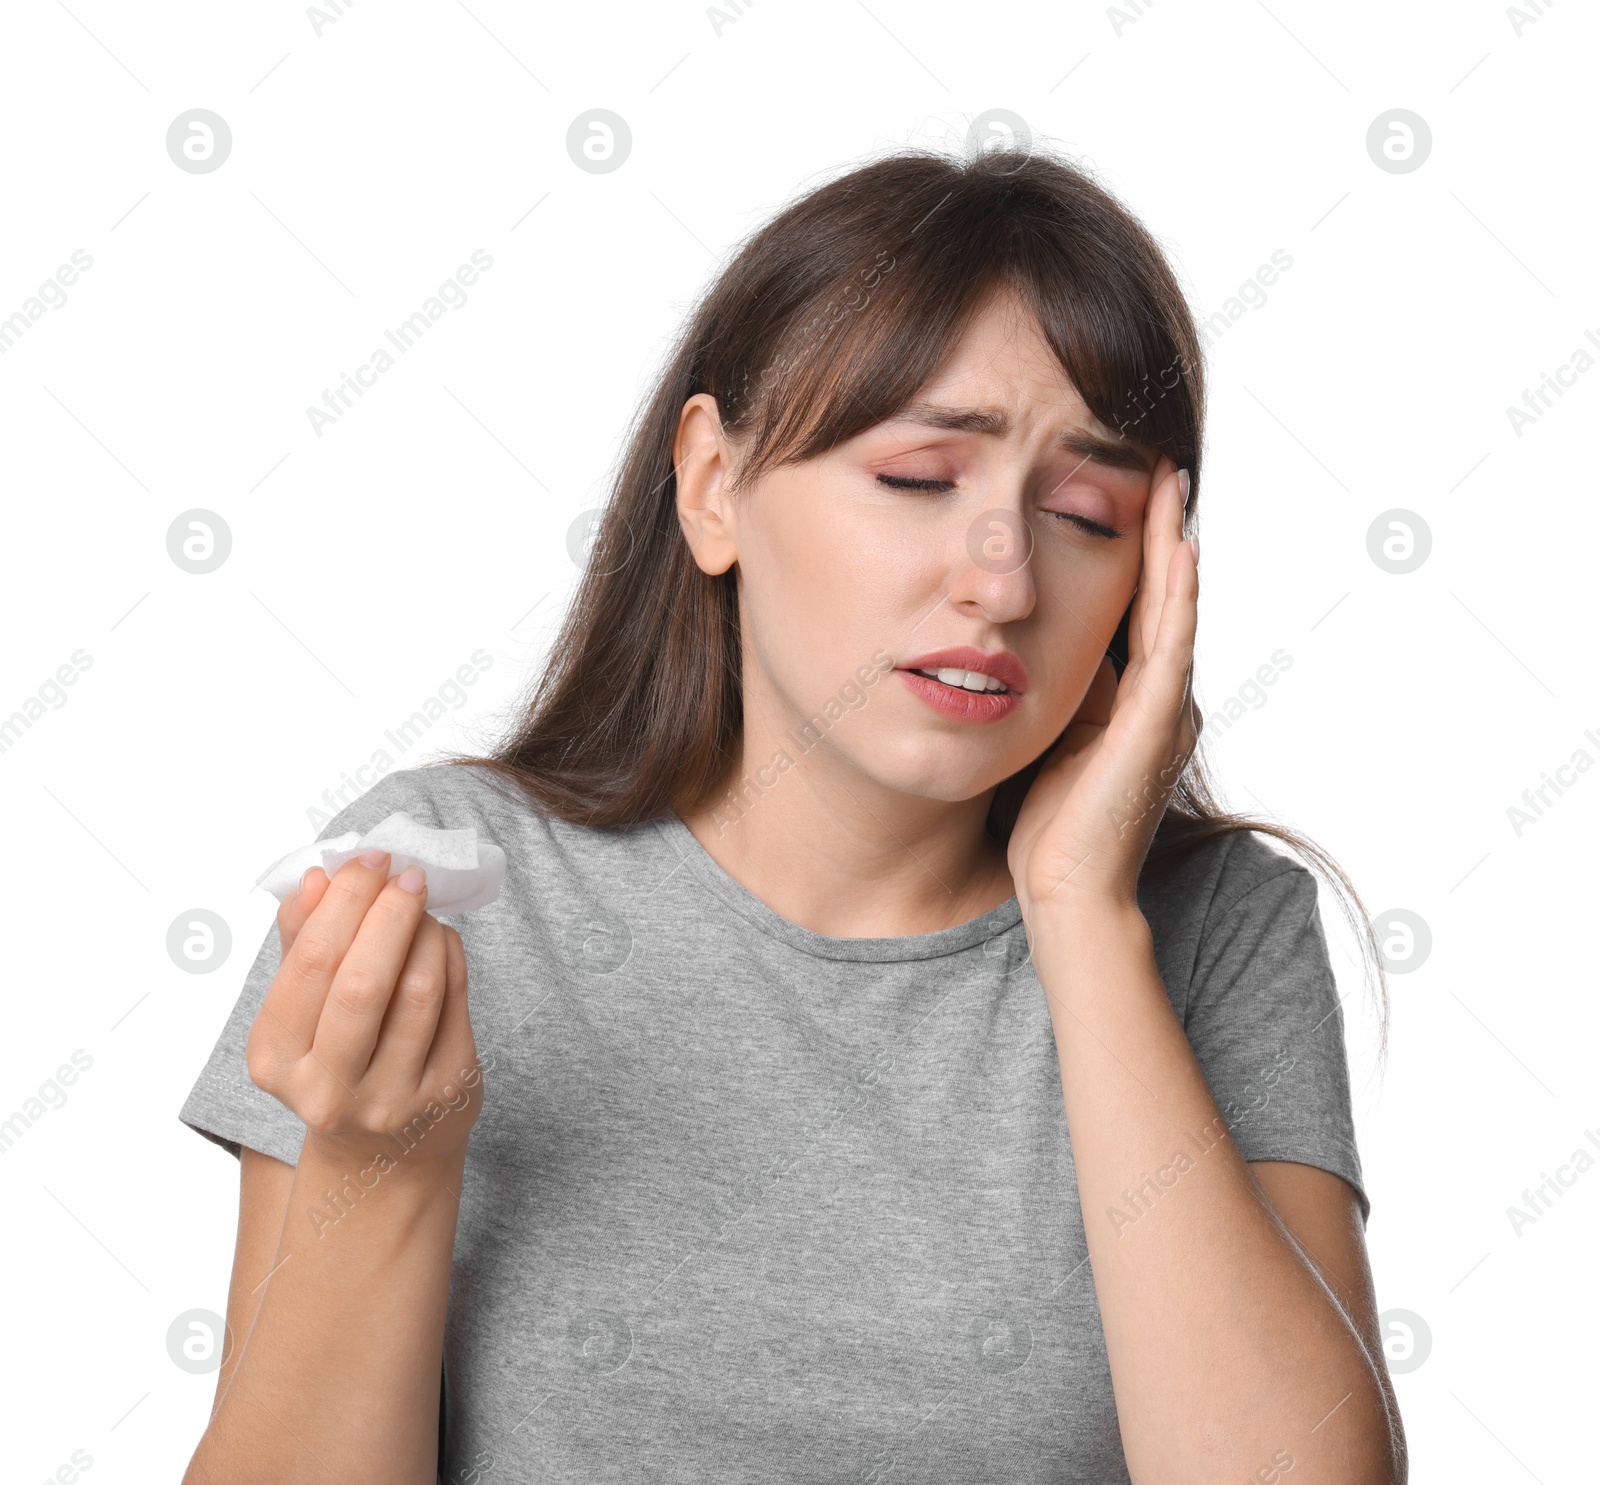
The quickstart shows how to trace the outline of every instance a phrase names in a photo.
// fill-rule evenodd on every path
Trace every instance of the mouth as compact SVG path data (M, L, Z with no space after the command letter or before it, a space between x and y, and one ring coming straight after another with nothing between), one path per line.
M918 668L914 672L952 687L980 693L1006 692L1008 688L998 678L974 671L969 671L958 668Z
M1027 673L1019 658L1008 651L986 653L970 646L948 648L913 658L896 669L907 685L919 698L944 715L966 722L986 723L1001 719L1015 709L1027 687Z

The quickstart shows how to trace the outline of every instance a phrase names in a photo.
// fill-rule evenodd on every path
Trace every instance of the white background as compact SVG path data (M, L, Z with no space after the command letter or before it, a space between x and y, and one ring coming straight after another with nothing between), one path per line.
M0 1159L7 1243L6 1478L38 1481L85 1448L93 1479L176 1481L204 1425L215 1384L168 1361L167 1328L186 1309L223 1310L237 1208L237 1165L176 1120L276 907L252 882L270 860L315 835L308 812L481 647L494 664L404 764L489 742L544 649L575 579L567 528L603 500L622 434L686 310L743 236L804 188L902 143L960 151L972 119L1000 107L1098 171L1163 242L1198 315L1210 315L1279 248L1294 264L1211 349L1199 693L1210 714L1280 647L1295 660L1259 708L1207 740L1232 802L1305 830L1350 871L1371 910L1419 913L1434 937L1426 963L1392 978L1391 1062L1376 1075L1377 1022L1332 898L1323 907L1341 972L1380 1308L1422 1316L1432 1350L1396 1381L1418 1483L1591 1477L1599 1166L1519 1237L1506 1209L1600 1130L1594 956L1583 953L1600 770L1587 773L1519 837L1506 810L1579 748L1600 759L1593 616L1596 368L1518 435L1506 411L1600 331L1594 281L1595 13L1563 3L1518 28L1502 5L1229 0L1122 7L1014 2L991 11L911 0L763 0L720 30L699 4L358 3L319 29L299 6L20 1L6 8L0 320L81 249L94 265L0 357L5 532L0 718L21 707L79 649L93 664L1 757L10 1032L0 1039L0 1119L19 1109L77 1048L94 1064ZM305 412L480 247L494 257L467 299L319 438ZM585 174L567 156L568 125L594 107L627 119L633 153L615 173ZM1368 125L1397 106L1428 121L1433 151L1414 173L1385 173L1366 153ZM191 175L166 155L168 125L194 107L221 114L234 139L222 168ZM1415 573L1385 573L1367 555L1372 519L1395 506L1423 516L1434 548ZM184 973L166 953L168 925L202 906L231 926L232 954L211 974ZM226 520L233 552L208 576L182 571L166 553L168 525L196 506Z

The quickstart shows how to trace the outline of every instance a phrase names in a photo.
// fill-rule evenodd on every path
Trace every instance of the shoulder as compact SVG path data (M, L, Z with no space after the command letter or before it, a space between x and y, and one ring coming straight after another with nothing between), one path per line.
M511 871L537 876L545 872L565 877L625 875L642 853L666 849L653 822L619 830L595 828L564 819L541 805L512 775L479 762L434 762L388 772L323 826L318 838L368 830L393 813L404 812L419 822L439 829L473 828L506 851Z
M1285 970L1293 970L1292 978L1321 974L1328 953L1320 919L1318 877L1288 847L1263 831L1236 829L1201 842L1172 865L1140 882L1139 904L1150 926L1161 975L1176 1008L1187 1021L1201 1001L1220 997L1228 985L1275 983L1288 994Z
M1248 915L1289 898L1316 902L1317 880L1312 871L1281 842L1259 830L1232 830L1203 841L1168 868L1140 880L1139 895L1141 907L1152 922L1183 938L1203 939L1211 927L1237 913Z
M403 812L434 828L451 828L475 822L454 818L464 811L480 812L490 808L491 789L497 786L509 793L509 787L494 779L491 770L436 762L384 773L364 792L342 805L338 812L319 826L318 839L368 830L393 813Z

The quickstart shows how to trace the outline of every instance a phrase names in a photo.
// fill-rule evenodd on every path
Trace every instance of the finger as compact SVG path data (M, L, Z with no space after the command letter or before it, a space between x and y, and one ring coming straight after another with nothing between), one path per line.
M329 884L329 878L321 867L311 867L304 873L298 888L281 903L277 915L277 922L280 938L280 964L310 914L321 900Z
M468 1002L468 969L460 935L454 928L446 927L446 980L445 995L433 1047L422 1075L423 1087L437 1088L448 1082L458 1083L476 1059L475 1041L471 1026Z
M313 1052L321 1064L351 1088L366 1074L392 994L422 917L426 893L421 871L413 867L387 883L372 902L332 981L314 1035ZM420 883L419 890L406 890L405 882Z
M1142 630L1145 641L1144 660L1148 660L1159 632L1161 615L1165 607L1172 554L1183 539L1183 524L1188 471L1178 471L1169 461L1162 508L1151 530L1152 581L1149 595L1152 605Z
M307 1055L313 1045L318 1023L334 976L368 908L382 890L387 877L389 854L378 852L374 863L356 857L344 863L321 893L316 903L296 932L262 1005L264 1033L273 1045L280 1059L288 1062Z
M1203 723L1195 690L1195 658L1191 644L1185 680L1183 719L1186 739L1186 749L1191 752L1198 740ZM1196 633L1198 616L1197 608L1198 588L1198 549L1191 545L1191 558L1195 567L1196 599Z
M1171 498L1169 482L1177 467L1170 457L1162 454L1153 469L1151 491L1142 532L1142 554L1140 578L1130 625L1129 666L1140 664L1146 659L1157 628L1165 569L1159 550L1160 537L1170 521L1169 507Z
M1163 589L1161 618L1149 659L1137 679L1140 704L1147 709L1151 724L1163 730L1162 735L1175 735L1188 710L1197 615L1198 575L1194 546L1188 541L1178 541L1172 548Z
M445 997L447 980L447 930L433 917L424 913L398 976L368 1072L368 1080L380 1088L400 1090L409 1096L417 1090L433 1043Z

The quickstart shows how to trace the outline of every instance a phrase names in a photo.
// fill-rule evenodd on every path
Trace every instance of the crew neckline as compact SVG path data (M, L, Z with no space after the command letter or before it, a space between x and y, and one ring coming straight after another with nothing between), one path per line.
M761 931L795 949L820 958L880 963L925 960L957 953L1000 936L1021 922L1020 902L1015 895L975 919L943 929L913 935L869 937L838 937L819 933L782 916L725 871L707 851L675 811L653 822L684 864L722 902Z

